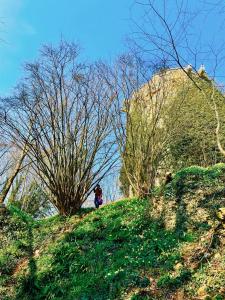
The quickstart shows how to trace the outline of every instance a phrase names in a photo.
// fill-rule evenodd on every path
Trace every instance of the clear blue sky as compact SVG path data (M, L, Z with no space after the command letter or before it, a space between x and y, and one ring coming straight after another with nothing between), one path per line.
M112 59L119 53L123 52L125 48L124 44L126 36L133 32L134 25L131 19L131 14L140 24L145 19L140 17L141 14L137 6L133 6L134 0L0 0L0 39L0 76L0 95L8 94L13 87L22 75L22 66L24 62L33 60L38 55L38 51L43 43L57 43L61 37L68 40L72 40L79 43L83 49L83 57L89 60L104 59ZM199 48L199 35L202 35L201 43L211 43L218 44L224 36L224 8L223 1L219 0L204 1L198 0L183 0L187 2L189 8L199 12L191 22L189 38L192 42L193 48L197 42ZM176 0L165 0L167 16L172 16L175 11ZM198 64L203 63L209 64L209 58L208 53L204 56L204 52L198 54ZM163 0L155 0L156 5L162 8ZM215 10L213 3L221 3ZM153 25L161 25L153 20ZM142 2L147 2L147 0L142 0ZM223 50L224 45L221 43ZM222 65L222 73L224 69ZM202 15L199 14L203 11Z
M68 40L72 40L79 43L83 49L84 57L93 60L101 58L112 58L117 54L123 50L125 35L130 32L130 9L134 0L0 0L0 36L3 40L0 44L0 70L1 74L0 87L0 94L8 93L18 80L22 73L22 65L25 61L29 61L38 56L38 51L43 43L57 43L62 37Z

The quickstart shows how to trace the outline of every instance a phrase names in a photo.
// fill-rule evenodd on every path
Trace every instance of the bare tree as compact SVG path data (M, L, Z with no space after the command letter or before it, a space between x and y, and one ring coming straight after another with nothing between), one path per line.
M0 171L0 203L4 203L12 186L15 179L23 167L23 163L25 159L27 152L27 148L25 147L22 149L17 147L17 146L12 140L7 138L5 131L3 129L5 120L5 116L2 120L2 115L4 115L2 108L0 108L0 116L1 120L0 127L0 158L1 162Z
M224 20L219 24L214 23L215 27L214 34L211 41L205 41L204 38L208 35L206 26L210 17L215 19L218 14L224 14L224 6L222 0L215 3L211 2L200 2L193 8L188 0L183 1L169 2L164 0L156 2L151 0L136 1L136 5L143 6L143 23L138 23L134 21L137 30L134 34L134 43L137 50L142 52L145 59L152 59L152 57L162 58L167 60L170 66L180 68L203 96L211 109L214 113L216 124L215 130L216 142L219 150L224 157L225 151L222 144L221 131L223 128L221 120L221 105L216 98L216 94L220 93L220 100L224 101L224 93L217 81L223 70L223 63L225 55L224 50L224 41L221 37L220 33L224 31ZM197 66L205 62L209 64L209 70L206 74L203 64L197 71ZM193 25L197 18L197 27ZM190 66L190 69L185 68L186 64Z
M2 203L5 201L8 194L11 188L16 177L19 173L21 171L23 162L27 154L27 147L25 146L22 150L18 159L18 160L14 166L14 167L9 176L8 175L3 186L2 190L0 194L0 203Z
M167 23L149 0L148 5L164 27L165 37L156 33L151 35L147 32L141 32L148 43L154 46L150 58L145 56L141 59L136 55L121 56L113 67L102 66L106 81L115 100L114 129L121 156L121 172L122 178L129 183L123 191L127 195L145 196L163 174L160 173L166 173L165 169L174 170L171 161L171 146L174 146L174 139L181 140L185 137L185 128L181 121L192 122L195 118L192 113L193 120L188 120L191 102L189 98L195 99L195 94L202 106L201 119L202 123L198 127L193 125L192 129L201 130L206 114L209 118L208 123L213 124L212 113L207 115L206 111L204 102L214 110L222 105L222 94L216 86L214 81L207 76L203 67L197 70L191 66L180 56L176 46L176 40L172 40L174 35ZM194 149L196 150L195 160L189 160L193 163L199 162L203 165L216 161L219 155L208 156L212 140L204 142L204 138L212 133L209 125L202 133L208 132L205 136L201 133L197 136L192 134L192 138L196 138ZM184 156L187 167L188 162ZM187 118L183 119L182 113ZM183 113L187 108L187 114ZM187 124L186 129L191 126ZM172 63L174 68L170 68ZM207 148L208 153L204 153ZM189 153L189 157L194 154ZM212 148L215 153L213 144Z
M63 42L57 47L49 46L42 47L40 59L35 63L26 64L26 77L23 83L18 88L15 96L7 102L10 110L5 121L5 129L10 137L15 139L22 148L27 144L29 158L35 171L45 184L51 193L51 200L62 215L68 215L76 212L92 191L95 184L101 181L114 165L117 159L116 154L116 148L112 132L111 120L112 114L112 99L109 95L108 89L95 66L81 64L78 59L79 50L76 45Z
M141 59L134 55L125 55L120 57L115 65L111 68L106 66L102 66L105 79L111 90L112 97L114 97L114 117L113 121L114 129L121 157L121 168L120 179L122 182L122 190L125 195L146 196L154 185L159 174L159 168L166 167L166 161L168 154L167 144L173 137L173 129L174 124L170 121L170 128L163 126L162 122L169 109L176 111L179 107L168 108L167 103L171 93L168 93L168 86L173 84L165 71L166 69L165 61L162 61L160 65L155 63L146 65ZM157 72L153 78L149 80L150 76L156 72L156 66L158 67Z

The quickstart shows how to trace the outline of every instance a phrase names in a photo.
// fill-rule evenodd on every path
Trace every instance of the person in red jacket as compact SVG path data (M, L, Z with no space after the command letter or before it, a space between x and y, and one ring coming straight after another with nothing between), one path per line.
M101 205L103 201L102 200L102 190L99 184L97 184L93 191L94 191L95 195L94 203L96 208L99 208L99 205Z

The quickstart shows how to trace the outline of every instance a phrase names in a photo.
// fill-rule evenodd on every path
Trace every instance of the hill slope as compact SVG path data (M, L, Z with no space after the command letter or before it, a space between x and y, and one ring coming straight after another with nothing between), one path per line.
M140 199L122 200L94 211L84 209L79 215L68 218L55 217L40 221L35 221L11 206L8 215L0 217L1 226L0 231L0 270L1 274L0 285L0 299L69 299L93 300L120 299L205 299L224 299L225 293L224 288L225 284L224 261L224 230L222 222L216 219L216 213L220 207L225 206L224 164L210 169L194 168L185 169L176 175L172 183L155 192L151 200ZM206 211L201 210L202 219L191 218L194 211L198 211L206 207ZM183 209L185 201L190 203L192 210ZM177 226L173 226L174 212L177 217Z

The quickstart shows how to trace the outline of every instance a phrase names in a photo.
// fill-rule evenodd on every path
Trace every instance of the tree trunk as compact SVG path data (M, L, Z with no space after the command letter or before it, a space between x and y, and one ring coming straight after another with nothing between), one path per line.
M8 177L4 186L1 192L0 197L0 204L4 202L10 189L12 185L14 180L18 174L21 168L21 166L25 157L27 153L27 147L25 146L22 151L22 153L17 164L16 165L14 172L12 173L10 177Z

